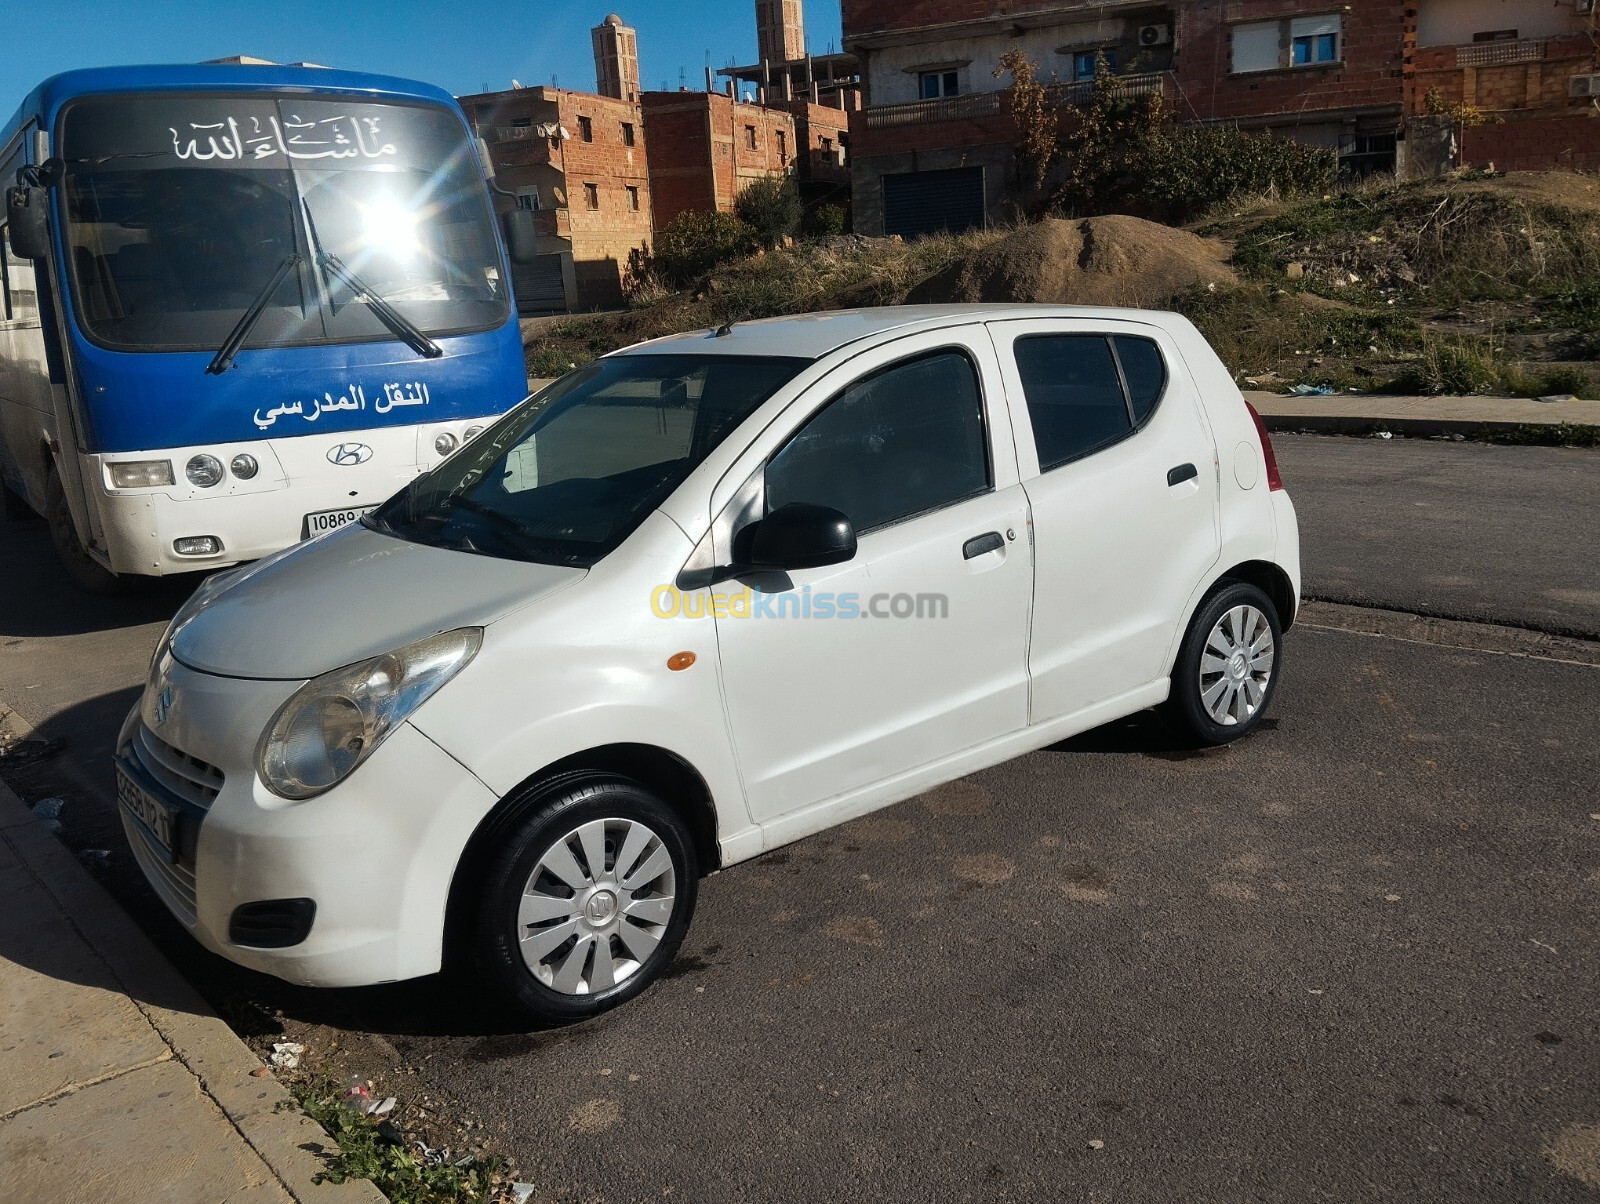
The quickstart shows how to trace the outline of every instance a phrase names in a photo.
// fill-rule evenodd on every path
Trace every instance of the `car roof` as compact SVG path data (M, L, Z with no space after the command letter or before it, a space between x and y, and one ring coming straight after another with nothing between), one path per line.
M718 354L769 357L784 356L817 359L844 346L892 332L909 333L994 319L1045 318L1134 321L1163 326L1173 315L1156 311L1119 308L1030 304L951 304L947 305L911 305L822 312L731 323L718 331L703 330L663 337L623 349L616 355L657 354Z

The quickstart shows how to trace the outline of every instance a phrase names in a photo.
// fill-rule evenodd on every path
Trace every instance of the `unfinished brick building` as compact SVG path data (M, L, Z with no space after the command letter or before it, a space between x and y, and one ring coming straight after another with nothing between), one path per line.
M1525 0L1418 0L1414 53L1407 81L1406 112L1412 167L1426 167L1417 152L1434 111L1465 106L1478 110L1477 124L1445 116L1443 133L1458 140L1453 160L1469 165L1493 165L1502 170L1559 168L1600 171L1600 63L1596 53L1596 28L1592 0L1530 3ZM1440 165L1449 166L1448 152Z
M1161 92L1180 121L1227 122L1336 149L1351 174L1492 161L1501 167L1595 166L1600 160L1600 127L1586 80L1596 71L1593 0L1359 0L1344 4L1309 4L1299 0L1111 0L1071 3L1009 0L842 0L845 48L860 60L867 101L850 125L856 226L859 232L912 234L979 225L1003 210L1013 185L1012 126L1003 81L993 74L1001 55L1014 46L1029 54L1059 107L1082 101L1099 56L1110 64L1124 93ZM1460 136L1459 152L1435 153L1441 119L1431 114L1463 104L1482 109L1488 125L1443 118L1444 134ZM1407 131L1430 146L1429 155L1408 156Z
M655 227L662 228L684 211L731 211L736 194L755 179L791 172L798 143L795 118L782 109L744 103L720 92L675 92L647 91L642 98L643 113L652 148L649 169Z
M488 147L499 185L517 196L497 199L499 207L517 206L534 210L542 246L551 248L532 269L514 275L515 291L521 311L591 309L621 305L623 276L631 249L648 246L652 230L650 188L644 121L639 101L538 86L458 98L470 121Z

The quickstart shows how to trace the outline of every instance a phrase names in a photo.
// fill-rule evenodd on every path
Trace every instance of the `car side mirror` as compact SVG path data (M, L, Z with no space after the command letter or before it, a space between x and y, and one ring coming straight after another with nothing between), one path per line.
M505 212L502 217L507 248L512 262L516 264L529 264L535 262L539 254L534 212L520 208Z
M751 526L739 568L782 570L814 568L846 562L854 558L857 550L857 537L848 516L835 509L817 504L795 502L779 507Z
M7 217L10 249L18 259L37 260L45 258L48 253L49 240L47 219L48 193L44 187L19 184L7 189Z

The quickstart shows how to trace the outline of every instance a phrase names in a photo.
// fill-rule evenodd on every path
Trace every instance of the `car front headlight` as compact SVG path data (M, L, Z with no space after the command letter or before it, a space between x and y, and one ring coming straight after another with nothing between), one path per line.
M306 683L280 707L261 740L257 756L258 773L268 788L281 797L299 801L321 794L351 774L412 713L472 660L481 645L481 628L464 628L432 636L398 650L326 673Z

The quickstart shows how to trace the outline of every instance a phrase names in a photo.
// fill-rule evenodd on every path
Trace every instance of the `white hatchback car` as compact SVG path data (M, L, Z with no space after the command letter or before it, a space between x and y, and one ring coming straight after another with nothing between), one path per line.
M533 1019L585 1018L637 994L668 965L688 926L700 876L1072 734L1160 703L1199 742L1229 742L1260 722L1281 673L1281 637L1298 605L1298 529L1265 431L1204 339L1176 314L1030 306L889 308L754 322L637 345L561 378L357 524L207 581L169 626L117 748L118 796L131 848L156 891L205 946L237 962L306 985L362 985L426 975L460 959Z

